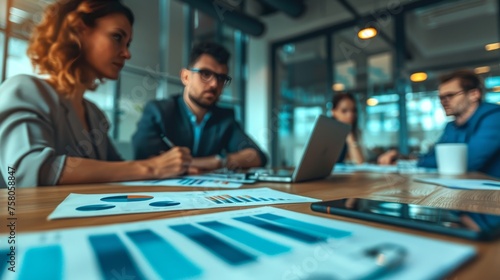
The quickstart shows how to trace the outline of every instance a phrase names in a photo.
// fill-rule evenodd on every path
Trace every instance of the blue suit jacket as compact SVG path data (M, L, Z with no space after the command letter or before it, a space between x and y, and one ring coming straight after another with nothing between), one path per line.
M147 103L144 109L143 115L137 125L137 129L132 139L135 157L137 159L144 159L158 154L162 151L170 149L161 139L162 134L169 138L176 146L184 146L193 150L194 140L193 129L187 113L182 106L183 99L181 95L177 95L167 99L151 101ZM212 156L220 153L224 150L228 153L233 153L248 148L253 148L258 152L263 167L267 161L266 156L254 142L243 131L235 119L233 110L217 107L213 107L211 116L208 120L202 132L197 153L192 155L195 157Z
M482 103L466 123L458 127L454 121L447 124L443 134L437 143L466 143L468 146L468 171L477 171L485 173L491 176L500 178L500 106L489 103ZM435 152L433 148L430 152L419 159L419 166L437 168Z

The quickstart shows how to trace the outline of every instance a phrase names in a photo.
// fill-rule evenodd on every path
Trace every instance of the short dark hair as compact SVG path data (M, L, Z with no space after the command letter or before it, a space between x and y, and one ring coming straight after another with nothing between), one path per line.
M462 89L466 91L476 89L478 89L482 96L483 93L483 83L481 77L480 77L472 71L463 69L461 70L457 70L440 76L439 81L440 84L446 83L454 79L458 79L460 85Z
M195 45L190 52L189 61L188 67L192 67L198 60L201 55L206 54L211 56L220 64L227 66L230 56L230 54L226 48L216 43L212 42L202 42Z

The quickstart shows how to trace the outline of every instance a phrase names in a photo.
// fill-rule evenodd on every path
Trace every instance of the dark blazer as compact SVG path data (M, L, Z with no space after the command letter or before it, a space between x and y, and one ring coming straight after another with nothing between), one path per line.
M162 134L169 138L176 146L184 146L193 150L194 138L192 125L188 114L185 109L181 107L183 102L182 95L177 95L167 99L151 101L147 103L144 109L143 115L137 125L137 129L132 139L133 146L136 159L144 159L158 154L162 151L170 149L161 139ZM248 148L253 148L258 152L263 167L267 162L266 155L262 152L255 142L247 136L235 119L233 110L217 107L212 108L212 114L205 125L201 135L197 154L192 155L195 157L212 156L220 153L224 150L228 153L233 153Z
M18 75L7 80L0 88L0 167L3 172L0 175L0 187L6 187L8 177L7 173L8 167L16 168L15 177L17 187L25 187L49 185L55 185L58 181L65 164L67 156L113 161L122 160L113 146L108 136L109 124L104 114L91 102L84 100L90 128L90 133L84 129L69 100L63 98L45 81L37 77L26 75ZM66 169L78 172L78 161L67 165Z

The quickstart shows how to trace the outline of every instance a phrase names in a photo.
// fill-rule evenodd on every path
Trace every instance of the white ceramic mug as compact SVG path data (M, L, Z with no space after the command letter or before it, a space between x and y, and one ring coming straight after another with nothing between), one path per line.
M438 171L440 174L449 175L456 175L463 174L467 172L467 144L463 143L444 143L435 145L436 156Z

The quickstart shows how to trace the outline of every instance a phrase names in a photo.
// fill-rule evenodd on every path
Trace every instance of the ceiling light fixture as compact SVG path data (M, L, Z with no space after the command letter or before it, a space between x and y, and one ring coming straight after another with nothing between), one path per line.
M487 51L492 51L500 49L500 42L496 42L498 43L493 43L485 45L486 52Z
M377 29L371 26L367 26L359 30L358 34L358 38L365 40L370 39L376 36L378 32Z
M474 69L474 72L477 74L482 74L490 72L490 70L491 70L489 66L481 66L483 67L478 67Z
M31 14L26 11L15 7L11 7L10 10L10 14L16 16L23 18L29 18Z
M427 80L428 76L425 72L415 72L417 73L413 73L410 77L410 80L413 82L422 82L426 80Z
M343 91L345 89L345 85L341 83L334 83L332 87L333 91Z
M375 106L379 104L379 101L375 98L371 98L367 99L367 102L366 102L368 106Z
M25 18L12 14L9 17L9 21L17 24L21 24L25 19Z

